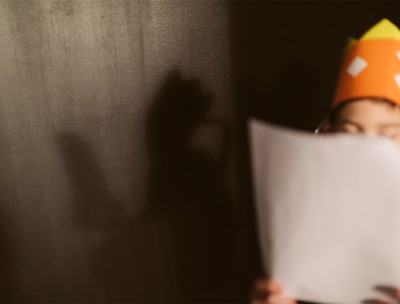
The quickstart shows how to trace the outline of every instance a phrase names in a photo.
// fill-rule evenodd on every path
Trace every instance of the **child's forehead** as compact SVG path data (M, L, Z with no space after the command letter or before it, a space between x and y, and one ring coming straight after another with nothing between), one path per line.
M397 110L399 107L398 105L391 101L386 99L376 98L358 98L352 100L345 104L343 108L349 107L358 108L377 108L377 107L381 108L385 108L393 110Z
M370 120L374 122L375 120L386 121L400 120L400 107L397 105L387 100L381 99L363 98L359 98L351 101L343 105L341 109L339 109L338 113L338 118L355 117L360 118L367 122Z

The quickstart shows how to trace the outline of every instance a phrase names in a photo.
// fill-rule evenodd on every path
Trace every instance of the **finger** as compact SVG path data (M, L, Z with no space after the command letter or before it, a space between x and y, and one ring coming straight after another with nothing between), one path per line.
M391 304L389 303L381 300L373 299L368 299L363 301L362 300L362 304Z
M267 299L263 299L265 300L253 300L249 303L252 304L268 304Z
M400 289L397 289L396 292L396 297L399 301L400 299Z
M268 292L267 293L268 287L268 280L264 278L259 278L261 279L258 279L254 282L252 290L250 294L250 300L252 304L257 304L266 303Z
M257 301L261 302L259 303L264 303L263 301L267 301L266 303L268 302L270 294L271 295L278 295L282 293L283 289L280 284L276 283L275 281L264 278L259 278L261 279L256 280L254 284L253 289L250 295L250 301L253 303L258 303Z
M273 294L283 293L283 289L281 285L276 282L272 280L268 280L267 283L267 292Z
M269 293L275 294L276 293L281 293L283 289L280 284L279 284L272 280L263 278L257 279L254 285L253 290L262 291Z
M398 289L392 287L386 286L375 286L374 289L390 297L390 298L398 300L399 299L398 290Z
M273 295L269 297L268 296L267 304L294 304L297 302L293 299L285 296L279 295Z

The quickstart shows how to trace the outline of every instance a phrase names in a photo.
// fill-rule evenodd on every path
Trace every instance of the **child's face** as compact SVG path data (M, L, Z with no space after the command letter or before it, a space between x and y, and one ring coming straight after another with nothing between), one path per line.
M383 102L379 102L367 99L361 99L350 103L341 110L339 116L335 125L332 129L333 132L360 133L371 136L385 136L390 138L396 142L400 147L400 107Z

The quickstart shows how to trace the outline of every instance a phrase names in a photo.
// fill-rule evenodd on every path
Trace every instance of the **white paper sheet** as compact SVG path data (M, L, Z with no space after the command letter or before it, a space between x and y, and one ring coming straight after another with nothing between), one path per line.
M261 244L263 251L265 266L276 281L282 284L287 294L297 299L320 303L356 304L368 299L388 299L381 293L374 291L375 286L400 287L400 149L389 140L362 136L338 135L321 136L274 127L253 119L250 123L250 131L254 185Z

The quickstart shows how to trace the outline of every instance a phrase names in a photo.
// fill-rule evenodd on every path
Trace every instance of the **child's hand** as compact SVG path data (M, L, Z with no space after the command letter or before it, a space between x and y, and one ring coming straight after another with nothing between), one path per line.
M283 288L277 283L271 280L263 278L255 281L252 292L251 293L250 300L252 304L295 304L296 301L288 297L283 294Z
M379 285L381 286L376 286L374 289L379 292L386 296L385 300L372 299L368 299L364 301L363 300L363 304L389 304L400 303L400 289L392 287L384 286Z

